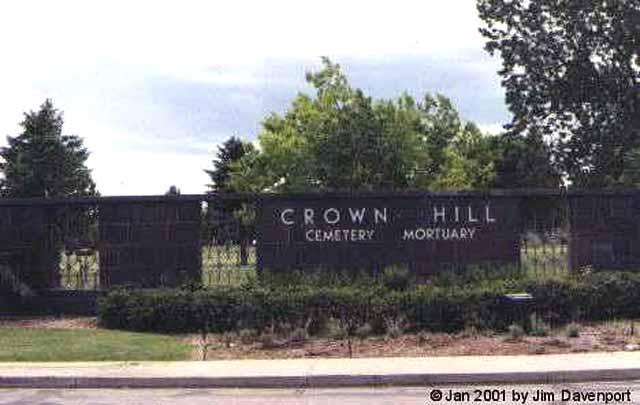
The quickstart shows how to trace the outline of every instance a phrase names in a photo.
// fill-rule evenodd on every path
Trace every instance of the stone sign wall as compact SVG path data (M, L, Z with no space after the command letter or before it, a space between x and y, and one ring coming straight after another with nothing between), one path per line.
M198 279L200 275L201 259L200 233L201 225L201 205L199 201L172 201L166 200L153 202L112 202L104 203L99 206L100 230L100 285L104 287L122 284L145 286L175 285L193 278Z
M0 265L6 266L14 276L33 288L37 289L58 287L59 279L58 273L51 270L56 268L58 261L52 229L53 208L42 205L32 205L19 204L0 206Z
M569 243L569 266L573 271L586 266L591 266L596 269L619 269L640 268L640 245L638 237L638 228L640 224L638 216L638 194L634 192L620 192L616 193L593 192L589 193L572 193L567 196L570 214Z
M186 279L202 277L204 253L208 258L205 263L210 271L218 263L235 268L249 266L248 256L254 257L253 243L255 239L258 268L281 270L316 268L352 268L378 270L389 264L406 264L418 274L426 274L444 269L486 264L497 265L519 265L522 252L528 266L537 264L528 260L527 249L544 256L547 246L562 254L556 258L557 264L574 270L589 266L599 269L640 269L640 195L637 190L617 191L594 191L527 190L478 193L344 193L289 195L216 195L125 197L103 197L72 199L0 199L0 266L35 290L61 287L61 268L82 261L85 256L95 258L95 267L87 267L92 273L99 272L98 289L123 284L146 286L175 285ZM257 216L243 232L235 211L245 202L257 208ZM520 246L523 235L527 244Z
M437 271L442 268L486 263L518 265L520 258L520 231L519 198L502 195L487 196L478 194L399 194L371 195L363 194L343 195L335 194L263 197L260 202L258 252L258 266L275 270L312 267L377 268L391 264L404 263L420 274Z

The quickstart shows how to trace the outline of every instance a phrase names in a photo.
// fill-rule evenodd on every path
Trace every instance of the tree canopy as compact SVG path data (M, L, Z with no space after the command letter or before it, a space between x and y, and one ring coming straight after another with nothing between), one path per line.
M0 169L5 177L0 180L0 191L4 197L60 197L96 195L96 188L91 176L91 172L85 164L89 154L80 137L73 135L62 135L63 114L53 106L51 100L47 99L36 112L32 111L24 114L24 119L21 123L22 133L15 137L7 136L7 146L0 149Z
M442 95L426 94L420 102L407 94L389 100L372 98L359 89L351 86L339 65L323 57L321 70L306 74L307 82L316 90L314 95L298 94L283 115L272 113L264 119L258 138L259 148L250 151L231 165L231 185L237 191L282 191L297 192L319 190L369 190L486 188L491 186L495 178L496 161L501 158L490 149L491 139L480 131L476 125L463 121L449 99Z
M490 54L499 54L502 59L502 83L506 90L506 101L514 119L508 127L510 133L544 140L550 147L552 161L575 186L596 187L624 183L630 176L622 174L629 171L625 166L638 166L631 159L637 156L628 152L640 146L640 1L572 0L478 0L478 9L485 26L480 30L487 40L486 47Z
M208 186L209 190L213 192L225 192L233 191L230 181L230 175L232 168L232 164L239 161L245 154L253 152L253 144L243 141L237 137L231 137L218 147L218 151L212 163L213 169L204 171L210 176L211 182Z

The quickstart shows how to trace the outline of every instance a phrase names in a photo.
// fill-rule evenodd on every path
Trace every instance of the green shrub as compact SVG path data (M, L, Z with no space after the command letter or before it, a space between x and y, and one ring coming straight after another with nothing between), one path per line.
M243 329L238 332L238 336L242 344L250 344L254 342L257 338L257 334L255 330L249 329Z
M513 324L508 327L508 336L507 340L512 342L516 342L521 341L524 336L525 332L523 328L519 325L515 324Z
M512 308L504 305L503 295L508 292L525 291L534 295L536 317L548 325L564 325L576 319L584 320L631 319L640 317L640 274L618 272L614 273L596 273L564 279L549 279L537 281L511 279L489 283L462 284L456 288L445 288L436 284L411 285L399 289L397 284L387 285L383 283L353 284L314 285L308 283L285 285L257 284L199 289L114 289L98 302L98 318L100 325L108 328L176 333L203 332L221 333L246 329L284 333L300 328L312 335L330 329L332 323L339 324L342 330L338 333L354 337L362 325L369 324L373 333L385 333L388 326L384 320L399 318L404 320L402 329L412 331L457 332L467 328L505 330L516 321Z
M406 320L401 316L396 317L385 318L385 332L387 336L392 338L396 338L400 336L405 332L406 326Z
M292 331L291 331L288 337L288 341L291 343L302 343L306 342L309 336L308 335L307 331L303 328L296 328Z
M354 335L360 338L365 338L373 334L373 328L368 322L356 328Z
M394 265L386 267L383 271L382 278L382 282L385 287L391 290L395 291L399 291L406 290L411 283L411 275L408 268L402 265Z
M260 336L260 342L263 349L273 349L282 347L282 343L280 342L275 334L276 333L268 332L261 335Z
M324 328L321 332L321 335L329 338L338 339L345 339L348 335L347 331L343 324L338 320L333 318L329 318L325 324Z
M566 330L567 337L572 338L578 338L580 335L580 331L581 329L579 325L575 323L570 323L572 324L567 325Z
M549 332L550 328L545 324L541 322L540 322L533 324L529 333L530 336L543 337L549 336Z

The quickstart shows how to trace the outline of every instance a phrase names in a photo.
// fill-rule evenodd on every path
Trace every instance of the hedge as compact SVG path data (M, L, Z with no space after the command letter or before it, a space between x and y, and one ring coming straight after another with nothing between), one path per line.
M218 333L243 329L264 330L283 327L305 327L316 328L329 318L338 319L349 331L367 323L380 330L391 320L402 320L409 329L452 332L471 326L484 329L503 329L515 320L516 314L513 307L504 303L503 293L525 290L534 296L536 313L551 324L560 324L578 320L582 321L640 317L640 275L629 273L599 273L586 276L556 280L523 281L501 284L495 288L466 286L442 289L432 285L422 285L398 291L387 288L382 285L322 287L312 286L281 286L219 287L193 291L178 289L115 289L98 302L98 321L102 327L130 330L178 333L207 331Z

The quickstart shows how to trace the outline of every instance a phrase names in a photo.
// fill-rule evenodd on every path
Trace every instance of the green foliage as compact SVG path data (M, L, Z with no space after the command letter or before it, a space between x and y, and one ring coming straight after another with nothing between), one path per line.
M557 188L561 183L561 177L558 169L552 161L551 150L541 137L531 132L527 137L508 134L498 137L490 138L491 148L497 156L495 164L495 176L490 187L497 188Z
M521 341L525 334L524 328L523 330L522 326L515 324L513 324L508 326L508 340L514 342Z
M531 322L531 328L529 331L529 335L539 337L544 337L548 336L550 332L550 328L548 324L547 324L543 322L539 321L537 322Z
M386 267L383 271L382 280L383 285L392 290L404 290L408 288L412 280L412 278L408 268L405 266L399 265L395 265Z
M15 137L7 137L8 146L0 148L0 169L5 177L0 180L0 191L4 197L70 197L96 195L95 184L91 177L91 172L85 165L89 154L80 137L72 135L62 135L63 113L53 107L52 101L47 99L41 106L39 111L26 113L21 125L23 132Z
M566 330L567 337L572 338L578 338L580 335L580 329L581 331L580 325L579 325L575 323L569 323L571 324L567 325Z
M338 320L334 318L329 318L323 324L319 330L318 335L334 339L343 339L347 338L348 334L347 330L342 323ZM356 330L356 336L358 331Z
M246 155L254 152L253 145L236 137L231 137L223 143L218 149L216 157L213 161L213 169L205 171L210 177L212 183L207 186L213 192L224 192L237 191L230 185L230 174L234 165Z
M388 317L384 319L385 333L388 337L392 338L396 338L400 336L405 332L406 326L406 320L401 316L394 317Z
M508 128L512 133L544 138L551 147L553 160L576 186L592 186L597 187L619 184L626 168L625 153L639 146L640 134L640 3L636 1L528 0L477 0L479 15L486 25L480 30L487 40L486 48L492 55L498 53L502 59L502 83L506 90L506 101L514 118Z
M259 150L248 153L232 166L231 183L236 190L297 192L321 190L363 190L458 187L462 183L466 188L485 187L493 177L492 155L485 146L487 140L474 125L463 122L449 99L441 95L426 95L420 103L407 94L391 100L374 100L361 90L350 86L339 66L324 57L322 70L307 73L307 82L315 88L315 96L299 94L284 115L271 114L265 118L258 136ZM446 174L453 168L445 166L450 159L456 175L451 179Z
M374 333L374 329L373 328L369 323L365 323L357 328L355 331L354 335L357 337L361 338L365 338L370 336Z
M303 343L307 341L309 337L309 335L306 329L301 327L299 327L294 329L289 333L288 338L288 342L298 344Z
M495 177L495 161L498 157L492 147L491 138L484 136L474 124L465 124L457 133L450 144L444 148L443 165L433 184L432 188L436 189L451 190L488 189L492 184Z
M509 279L501 282L464 284L452 289L433 284L416 285L404 290L392 290L380 283L335 286L289 285L222 287L193 291L174 289L140 290L116 289L100 300L98 312L99 324L109 328L165 332L223 332L244 330L291 332L300 328L314 335L332 328L331 323L337 323L345 336L359 336L363 325L370 325L373 331L382 332L392 329L455 332L467 328L503 330L515 321L511 308L505 307L503 294L514 291L528 291L534 298L538 321L550 325L565 324L574 320L593 321L616 319L632 319L640 317L640 274L618 272L614 273L599 273L567 279L529 280L516 281Z

